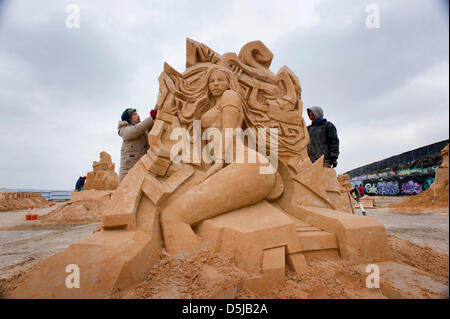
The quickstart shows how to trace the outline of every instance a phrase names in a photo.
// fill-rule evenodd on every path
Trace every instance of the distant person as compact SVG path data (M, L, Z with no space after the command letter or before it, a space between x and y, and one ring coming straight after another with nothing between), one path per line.
M75 191L79 191L83 190L84 184L85 184L86 176L82 176L81 178L80 176L76 183L75 187Z
M337 165L337 161L339 154L339 141L336 128L332 123L323 118L323 111L321 107L317 106L314 106L307 109L308 116L312 123L308 127L308 132L310 137L310 141L307 147L308 154L312 162L314 162L324 154L324 167L330 167L335 168Z
M122 137L123 141L121 149L121 157L119 177L119 184L128 172L134 165L148 150L148 141L147 136L148 132L152 127L157 113L156 109L151 110L150 116L141 122L138 114L134 108L127 108L122 114L118 127L118 135Z
M365 215L366 217L366 213L363 206L362 205L360 199L361 198L360 195L359 189L355 186L350 192L351 197L359 204L361 211L364 217Z
M362 184L360 184L358 188L358 190L362 198L364 196L365 190Z

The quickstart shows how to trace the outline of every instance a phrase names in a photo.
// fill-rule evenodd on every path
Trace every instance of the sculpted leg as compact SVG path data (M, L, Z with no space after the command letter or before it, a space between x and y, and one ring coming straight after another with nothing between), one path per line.
M169 205L161 214L161 219L163 234L167 251L171 253L180 254L190 253L200 246L200 240L190 227L197 225L202 221L242 207L254 204L264 199L270 192L275 184L275 176L272 174L259 174L259 164L245 163L243 164L231 164L181 196Z

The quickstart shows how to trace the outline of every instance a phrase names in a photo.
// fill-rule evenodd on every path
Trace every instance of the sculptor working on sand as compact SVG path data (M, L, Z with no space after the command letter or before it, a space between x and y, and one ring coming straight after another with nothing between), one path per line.
M148 131L152 128L157 111L152 109L149 116L142 123L136 109L131 108L127 108L122 114L118 127L118 135L122 137L123 141L121 149L121 155L119 179L119 184L128 172L134 165L147 151L149 147L147 139Z

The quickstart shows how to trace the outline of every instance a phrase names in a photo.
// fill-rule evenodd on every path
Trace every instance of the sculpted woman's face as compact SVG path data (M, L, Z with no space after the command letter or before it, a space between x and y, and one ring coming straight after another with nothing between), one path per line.
M214 97L220 97L229 87L228 81L224 73L225 72L223 72L219 70L215 70L211 75L208 83L210 92L212 93Z

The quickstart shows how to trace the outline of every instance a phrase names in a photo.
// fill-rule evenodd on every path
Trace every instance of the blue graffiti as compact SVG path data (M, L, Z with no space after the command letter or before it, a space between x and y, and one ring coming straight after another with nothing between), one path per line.
M422 192L423 188L421 184L419 184L412 180L408 180L402 184L401 189L403 194L413 195L414 194L418 194Z
M387 182L378 182L378 194L381 195L395 195L399 194L399 186L398 182L394 181L389 181Z

